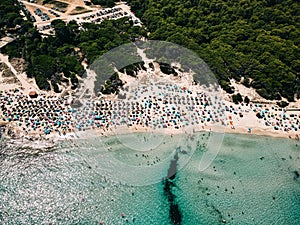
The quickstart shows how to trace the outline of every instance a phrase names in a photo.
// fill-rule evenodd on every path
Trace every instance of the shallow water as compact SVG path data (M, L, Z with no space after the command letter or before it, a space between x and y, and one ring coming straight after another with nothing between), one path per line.
M117 138L113 137L97 140L65 143L52 151L42 152L27 150L5 149L6 155L0 155L0 224L97 224L102 220L106 224L171 224L169 217L169 203L161 179L166 177L170 162L178 145L187 151L179 153L179 169L173 182L172 192L182 217L182 224L221 224L223 219L229 224L299 224L300 218L300 180L294 171L300 171L300 142L292 140L229 134L225 136L220 152L207 170L199 172L199 163L206 148L189 149L184 135L171 137L167 136L152 140L163 140L156 148L146 152L144 147L148 144L147 140L138 136L139 140L145 140L143 151L128 150L131 138L136 143L137 134L132 134L127 137ZM207 141L206 135L203 139L201 133L200 144ZM121 212L125 214L124 218L121 217Z

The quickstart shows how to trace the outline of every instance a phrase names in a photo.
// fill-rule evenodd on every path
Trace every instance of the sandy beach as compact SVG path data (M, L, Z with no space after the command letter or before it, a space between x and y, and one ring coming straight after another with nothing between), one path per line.
M2 57L2 61L12 67L13 75L18 78L19 82L14 84L6 84L1 73L0 112L0 121L5 124L3 134L15 138L21 138L30 141L38 141L38 143L50 142L54 143L59 140L78 138L86 138L94 136L104 136L140 132L152 132L170 135L184 133L192 134L200 131L249 134L299 139L300 119L300 111L290 111L280 108L275 104L241 103L235 104L230 101L230 97L221 90L193 83L193 78L191 74L177 71L179 75L166 75L161 72L158 64L153 61L154 69L146 65L147 71L139 71L135 78L118 72L120 78L125 84L118 95L101 96L91 95L94 86L90 84L95 81L95 74L89 70L88 77L82 83L79 89L80 96L74 96L70 93L63 96L52 92L47 93L39 90L33 81L18 73L9 63L7 59ZM254 90L238 87L241 94L257 101L257 96L251 96ZM84 98L84 92L90 93L90 98ZM297 108L298 101L292 106Z

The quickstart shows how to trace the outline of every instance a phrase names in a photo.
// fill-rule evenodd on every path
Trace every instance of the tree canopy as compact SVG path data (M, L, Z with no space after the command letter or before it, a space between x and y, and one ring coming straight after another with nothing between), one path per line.
M28 30L29 27L32 27L32 23L25 20L23 18L20 14L21 8L16 0L9 0L3 1L4 0L0 1L0 37L6 36L5 35L5 30L10 29L16 28L17 24L18 25L23 27L22 31L23 33Z
M74 88L76 88L78 83L77 75L82 77L84 69L81 63L85 61L90 64L101 55L115 47L131 41L138 37L141 37L144 31L140 28L133 27L132 21L128 18L123 18L116 20L108 20L104 21L100 24L87 23L82 25L81 30L75 21L72 21L67 24L60 20L54 20L51 24L54 28L56 36L42 37L36 29L31 27L24 35L20 35L15 41L9 44L2 50L11 57L21 57L25 59L28 64L26 71L28 76L35 78L38 86L42 89L49 90L50 86L49 82L51 83L55 91L59 93L58 83L63 82L69 82L64 77L71 79Z
M294 100L295 93L300 97L300 24L300 2L293 0L241 0L237 1L213 0L147 0L143 1L135 0L129 0L132 10L141 18L143 23L150 31L149 39L164 40L176 43L195 51L208 64L219 80L222 87L229 92L233 91L229 84L231 77L238 81L244 76L245 85L254 87L260 95L268 99L275 99L280 100L283 96L290 101Z
M118 1L114 0L91 0L92 3L96 5L101 5L103 7L112 7L116 4L114 3Z
M23 57L28 63L27 76L35 77L39 86L48 90L50 80L54 87L56 82L63 80L61 74L71 78L75 88L78 81L75 74L80 75L84 72L81 63L84 59L89 65L98 57L113 48L143 36L155 40L163 40L176 43L194 51L207 63L218 79L220 84L224 90L230 93L234 93L234 89L230 85L230 78L242 82L245 86L255 88L260 95L268 99L281 101L283 97L291 101L300 96L300 2L293 0L235 0L230 1L220 0L127 0L133 12L143 20L144 28L135 27L129 19L107 20L100 24L86 23L80 29L74 20L66 24L58 19L52 22L56 35L42 38L37 30L33 28L31 22L22 20L18 12L20 8L16 0L9 0L0 2L0 35L4 35L4 30L20 24L21 28L17 32L19 38L2 49L12 57ZM92 0L98 4L112 6L114 0ZM147 36L145 27L151 33Z

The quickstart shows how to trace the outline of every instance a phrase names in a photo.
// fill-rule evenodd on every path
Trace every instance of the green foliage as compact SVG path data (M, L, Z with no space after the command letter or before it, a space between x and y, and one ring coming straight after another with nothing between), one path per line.
M52 1L50 0L43 0L42 4L44 5L49 3L50 2Z
M147 0L142 0L144 1L138 0L129 0L128 2L130 3L131 9L135 14L137 17L142 18L143 15L148 6L149 1Z
M231 94L234 93L234 88L230 86L230 83L224 80L221 80L220 83L221 88L226 91L226 92Z
M91 0L92 3L96 5L101 5L103 7L112 7L116 4L114 3L118 1L114 0Z
M19 13L19 12L21 9L17 0L5 0L0 1L0 37L5 36L5 31L9 28L14 28L18 25L23 25L21 24L27 23L22 17Z
M92 24L85 24L83 28L87 29L83 32L78 33L75 39L83 52L88 62L89 63L93 62L99 56L115 47L116 47L128 42L136 37L141 37L143 32L144 32L142 28L137 28L133 29L128 19L126 18L122 18L117 20L107 20L98 25Z
M56 45L58 46L67 43L71 43L73 40L75 36L75 35L70 26L68 26L61 20L55 20L51 22L51 24L54 28L55 32L57 39L56 37L57 42Z
M71 80L73 89L77 87L78 81L76 75L80 76L85 72L81 63L84 59L90 64L101 55L113 48L128 42L134 38L140 37L144 31L141 27L133 28L128 18L122 18L118 20L106 21L98 25L89 23L83 25L84 29L80 31L76 21L71 21L66 25L62 20L55 20L51 23L55 30L55 36L50 36L43 39L35 28L28 28L25 35L21 36L13 43L6 46L4 50L11 57L22 57L28 62L27 75L30 77L35 77L38 86L43 89L50 90L49 80L57 93L59 90L56 83L63 81L62 74ZM78 49L81 54L78 53Z
M255 88L260 95L268 99L280 100L283 96L290 101L294 101L294 96L300 96L300 24L300 6L299 1L287 0L244 0L240 1L202 0L191 0L187 1L173 0L129 0L130 7L138 17L142 18L144 24L150 32L150 39L171 41L186 47L196 52L210 67L217 77L222 88L229 93L233 93L234 89L230 85L229 80L233 78L238 81L242 81L245 86ZM22 20L18 12L20 8L16 0L0 1L0 35L5 35L5 31L9 28L15 28L16 24L22 27L16 31L20 38L0 50L7 53L12 57L23 57L29 64L27 71L28 76L35 77L40 88L49 89L48 80L59 81L62 73L71 78L75 87L78 82L75 74L81 75L83 71L81 63L84 59L90 64L101 55L113 48L146 35L147 30L139 27L133 27L131 21L126 18L106 21L99 25L89 23L83 24L83 30L79 30L76 22L72 21L67 25L58 20L52 21L56 33L55 37L42 38L31 22ZM93 0L104 6L112 6L114 0ZM76 48L79 48L82 55L78 54Z
M55 73L56 69L56 65L55 58L48 55L40 55L36 57L32 57L31 61L34 66L34 73L37 74L39 73L45 75L45 77L49 79Z
M119 70L123 73L125 73L126 70L126 74L132 76L136 76L136 73L139 72L137 71L141 69L146 70L146 69L143 64L142 62L136 62L138 63L134 63L125 67Z
M51 84L53 88L54 92L59 93L60 92L59 88L57 84L54 80L51 80Z
M103 87L101 88L101 92L104 94L119 93L119 89L123 84L123 83L119 78L118 74L116 73L114 73L110 78L109 80L105 81L105 83Z
M175 72L174 68L170 67L172 66L166 63L159 63L161 71L165 74L169 74L168 75L172 74L176 76L178 75L176 71Z
M238 94L232 95L232 99L235 104L237 104L243 101L243 99L240 93L236 93Z
M226 1L216 0L191 0L187 1L173 0L148 0L144 1L134 0L129 0L132 10L136 12L150 32L149 39L164 40L174 42L195 51L210 67L217 77L221 85L227 92L232 93L228 81L232 78L239 81L244 77L244 85L256 88L261 95L268 99L280 99L284 97L292 101L296 93L300 98L300 69L299 65L300 51L300 1L286 0L287 1L259 0Z
M284 108L288 106L289 104L290 103L283 101L279 101L281 102L277 102L277 105L282 108Z
M248 96L245 96L244 101L247 105L248 104L250 103L250 98L249 100Z
M49 0L44 0L42 4L54 4L56 7L61 8L67 8L69 4L68 3L54 0L51 0L47 1Z

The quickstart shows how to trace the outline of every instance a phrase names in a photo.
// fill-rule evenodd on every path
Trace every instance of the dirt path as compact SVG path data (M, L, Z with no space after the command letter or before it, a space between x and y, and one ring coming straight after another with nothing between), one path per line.
M25 72L21 74L16 71L16 70L11 64L8 59L8 56L6 56L0 53L0 61L4 62L9 68L19 81L20 81L21 85L24 89L24 90L28 92L33 90L38 91L40 90L38 88L33 80L29 83L28 79L25 73Z

